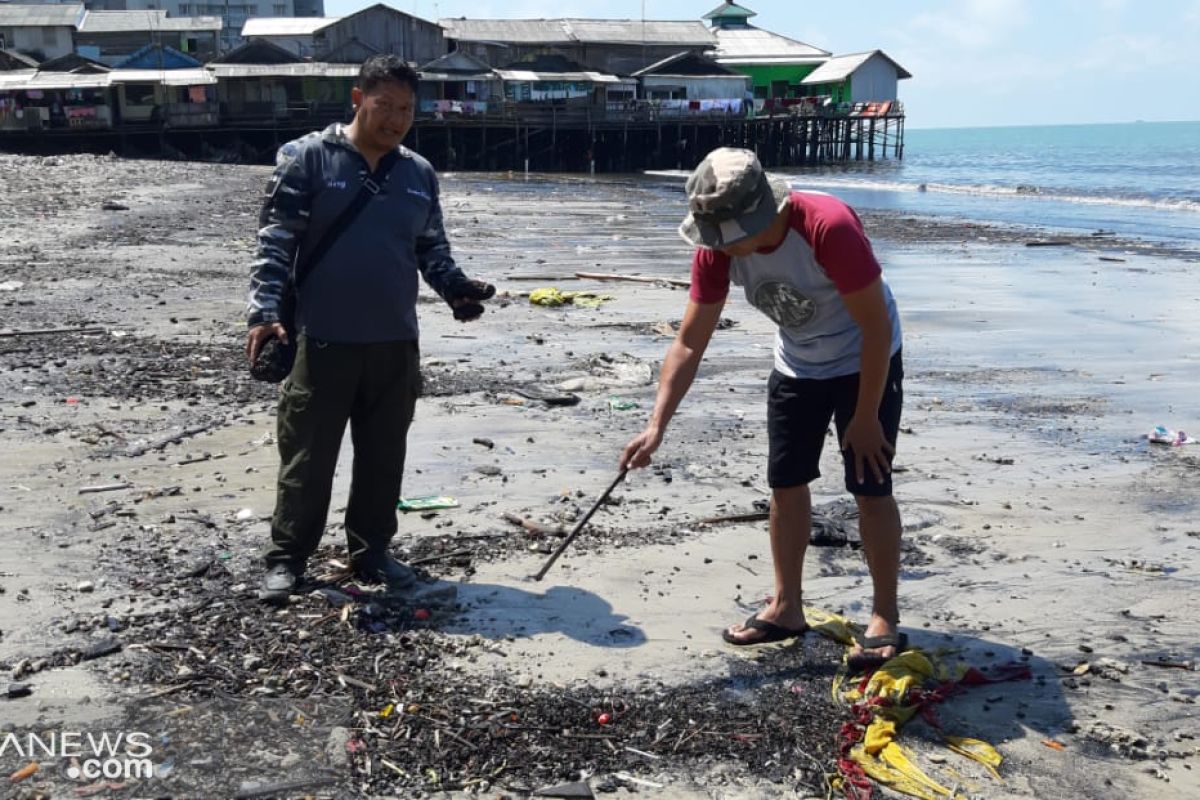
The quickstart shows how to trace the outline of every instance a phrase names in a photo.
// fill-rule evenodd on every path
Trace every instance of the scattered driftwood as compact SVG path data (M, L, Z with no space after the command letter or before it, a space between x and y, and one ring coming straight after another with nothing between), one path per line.
M1071 242L1073 241L1056 239L1054 240L1035 240L1026 242L1026 247L1050 247L1071 246L1075 243Z
M249 800L262 797L274 797L294 794L301 790L326 786L334 784L336 780L333 776L326 777L294 780L269 783L246 783L242 785L234 796L235 800Z
M523 528L530 533L536 536L564 536L565 532L561 528L548 526L536 522L510 513L505 513L501 516L505 521Z
M475 551L471 549L461 549L453 551L427 556L411 560L407 563L412 566L436 562L436 561L454 558L462 556L471 556Z
M685 288L690 287L692 281L679 279L634 275L627 275L607 273L576 272L575 277L586 280L632 282L654 284L664 284Z
M100 493L123 490L133 488L133 484L128 482L117 483L82 487L77 492L81 495L85 494Z
M1190 671L1193 669L1193 665L1186 662L1175 662L1156 660L1143 660L1141 663L1146 666L1156 667L1160 668L1179 669Z
M126 450L125 454L130 457L138 457L148 452L160 450L171 444L178 444L184 440L221 426L225 423L225 418L221 417L204 423L188 427L180 431L154 439L147 443L131 445Z
M106 332L106 329L99 327L84 327L80 328L58 328L35 330L0 331L0 338L5 338L35 336L63 334L102 334Z
M706 518L699 521L703 524L724 524L754 522L764 521L769 519L769 512L755 512L744 514L719 516Z
M1103 262L1122 263L1126 263L1126 259L1117 257L1107 256L1100 256L1099 260Z

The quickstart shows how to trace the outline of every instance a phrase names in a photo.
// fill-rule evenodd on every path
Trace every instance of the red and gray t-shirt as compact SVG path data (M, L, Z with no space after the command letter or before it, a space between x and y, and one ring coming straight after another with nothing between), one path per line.
M883 274L859 219L851 208L832 195L816 192L792 192L790 199L790 224L786 237L777 247L740 258L702 247L695 252L692 268L691 300L705 304L725 302L731 283L744 287L748 301L778 325L774 366L781 373L794 378L823 379L853 374L860 370L862 335L840 296L865 289ZM899 318L892 294L885 282L883 289L892 327L892 354L900 349L902 340Z

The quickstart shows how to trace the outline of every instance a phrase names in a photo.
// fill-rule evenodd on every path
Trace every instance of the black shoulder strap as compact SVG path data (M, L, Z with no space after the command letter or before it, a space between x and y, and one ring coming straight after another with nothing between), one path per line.
M303 261L297 256L294 272L294 284L297 290L301 286L314 265L318 264L336 242L349 227L371 199L381 191L381 185L395 160L386 156L381 161L375 173L366 178L352 201L326 229L316 244Z

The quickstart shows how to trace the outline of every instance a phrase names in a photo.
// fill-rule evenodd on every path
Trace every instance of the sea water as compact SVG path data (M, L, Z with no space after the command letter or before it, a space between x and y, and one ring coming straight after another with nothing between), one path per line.
M1200 122L907 130L903 158L781 170L795 186L832 192L858 208L896 211L1025 226L1033 225L1073 232L1111 231L1123 235L1195 246L1200 240Z

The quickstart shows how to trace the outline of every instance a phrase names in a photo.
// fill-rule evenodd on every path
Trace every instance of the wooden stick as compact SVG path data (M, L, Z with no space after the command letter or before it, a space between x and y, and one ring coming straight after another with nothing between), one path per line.
M690 287L691 281L687 280L668 278L658 278L649 276L629 275L606 273L576 272L575 277L587 280L632 282L654 284L666 284L679 287Z
M31 336L66 334L74 333L81 334L102 334L106 332L106 329L99 327L85 327L81 328L57 328L37 330L0 331L0 338L26 337Z
M186 428L179 432L163 436L146 444L130 446L126 451L126 455L130 457L137 457L154 450L160 450L171 444L177 444L186 439L208 431L226 423L223 417L212 421Z
M471 555L475 551L471 549L461 549L455 551L418 558L407 562L409 566L419 565L464 555Z
M590 519L609 496L619 483L625 479L627 472L627 468L622 468L616 477L562 543L554 552L541 569L533 578L536 581L541 581L549 570L561 555L577 536Z
M712 524L735 523L753 522L769 520L769 512L754 512L748 514L720 516L707 518L700 520L700 524Z
M1162 668L1180 669L1189 671L1194 668L1191 664L1184 662L1175 662L1148 660L1144 660L1140 663L1147 666Z
M271 797L293 793L298 790L325 786L337 782L333 776L268 783L247 783L242 785L234 796L236 800L246 800L259 797Z
M98 493L123 490L133 488L133 484L128 482L82 487L77 492L81 495L85 494Z

